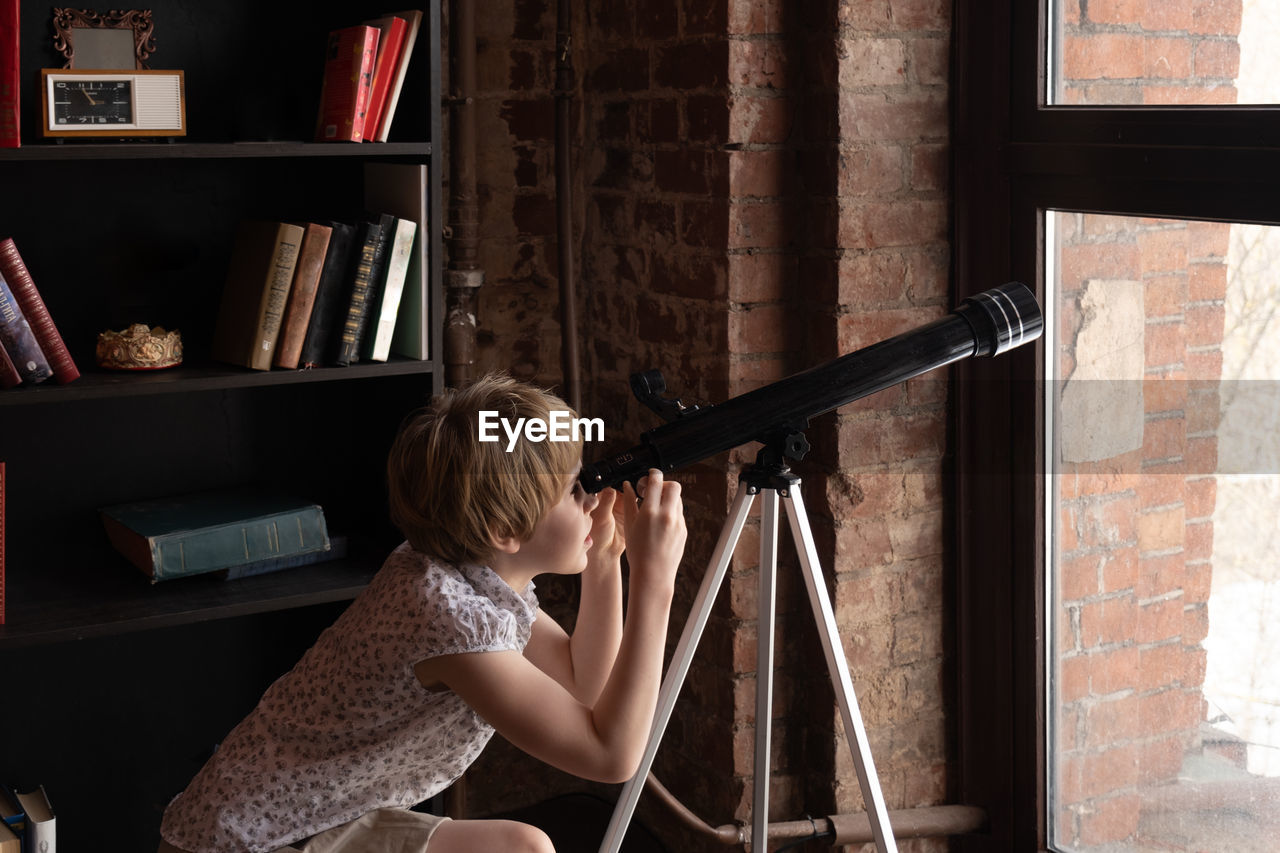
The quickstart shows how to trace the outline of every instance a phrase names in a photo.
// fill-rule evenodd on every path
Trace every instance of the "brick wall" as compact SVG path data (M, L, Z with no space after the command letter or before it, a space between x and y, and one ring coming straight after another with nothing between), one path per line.
M713 403L939 316L948 309L947 85L950 5L940 0L849 0L799 4L776 0L574 3L574 62L581 86L574 110L575 213L586 410L605 419L611 444L627 446L657 419L630 399L626 376L636 370L659 366L675 394ZM934 376L884 393L815 422L809 434L816 450L802 467L806 497L889 807L943 803L947 781L943 545L946 385ZM555 3L507 0L488 4L479 19L481 262L487 278L479 303L480 369L498 366L551 385L560 382L552 160ZM657 773L677 795L713 824L749 819L754 729L758 532L754 520L744 535L658 759ZM774 725L774 818L862 808L804 593L783 538ZM736 473L752 453L741 450L683 472L691 534L671 637L678 635L736 486ZM468 776L472 812L481 815L584 786L517 757L497 742ZM572 620L572 592L547 582L539 591L559 618ZM665 828L674 850L715 849ZM640 819L669 828L671 819L642 801ZM939 842L915 842L903 850L945 849Z

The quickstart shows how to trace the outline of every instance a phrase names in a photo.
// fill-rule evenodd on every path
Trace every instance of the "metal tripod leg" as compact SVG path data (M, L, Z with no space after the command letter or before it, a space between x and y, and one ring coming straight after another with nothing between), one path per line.
M625 785L612 817L601 847L601 853L618 853L624 835L629 824L689 667L742 530L754 497L745 484L740 484L731 509L694 602L693 609L686 624L661 687L647 745L637 772Z
M822 574L812 533L799 489L793 487L784 494L783 498L824 653L832 680L877 850L881 853L896 853L897 849L874 764L867 735L852 684L850 673L833 611Z
M864 726L806 514L796 478L782 494L828 669L836 694L878 853L897 853ZM736 497L661 688L648 742L635 776L625 784L600 849L601 853L618 853L690 665L757 490L740 481ZM778 526L778 490L766 487L762 504L758 632L756 731L751 851L765 853L767 844L772 702L772 686ZM758 847L754 839L767 839Z

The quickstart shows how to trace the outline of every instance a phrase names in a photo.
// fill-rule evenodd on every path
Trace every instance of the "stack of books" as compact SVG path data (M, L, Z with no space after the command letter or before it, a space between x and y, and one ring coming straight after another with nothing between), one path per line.
M354 26L337 29L329 34L320 106L315 135L316 141L387 141L390 128L422 18L422 11L410 10L382 16Z
M57 383L65 384L79 377L79 372L12 238L0 240L0 388L39 384L51 378Z
M8 787L0 786L0 853L22 853L26 851L48 851L52 853L56 850L56 819L43 785L27 793L18 794Z

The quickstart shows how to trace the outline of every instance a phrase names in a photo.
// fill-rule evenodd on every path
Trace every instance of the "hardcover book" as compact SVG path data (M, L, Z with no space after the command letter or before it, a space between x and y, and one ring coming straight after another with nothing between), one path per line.
M28 853L56 853L56 818L43 785L32 791L17 794L18 801L25 814L24 846Z
M306 500L243 489L227 489L121 504L99 510L111 545L155 582L238 567L265 560L328 551L331 547L322 507Z
M365 353L369 360L383 362L387 361L396 324L396 320L415 242L416 224L413 220L396 218L393 236L389 242L381 295L371 322Z
M52 371L55 382L65 384L78 378L80 374L55 324L13 239L7 238L0 242L0 273L7 281L17 302L28 322Z
M20 0L0 0L0 148L20 148L20 75L19 32Z
M429 182L428 165L422 164L371 163L365 164L364 200L366 209L386 211L398 217L415 221L418 238L413 247L391 345L391 352L413 359L427 360L431 357L429 333L431 326L429 292L429 225L428 204Z
M396 17L403 18L408 24L396 71L379 124L376 135L376 141L383 142L388 141L390 128L402 89L423 16L422 10L408 10L392 13Z
M0 345L5 351L23 382L31 384L43 382L52 375L52 371L26 318L18 304L4 277L0 274Z
M323 74L320 107L315 135L317 141L362 141L365 119L375 63L379 31L375 27L359 25L340 29L330 32Z
M0 345L0 389L14 387L20 384L22 380L20 375L4 348Z
M6 825L0 822L0 853L21 853L21 839Z
M241 223L229 267L213 338L212 354L215 359L258 370L270 370L305 229L292 223L250 221Z
M306 223L287 305L273 363L277 367L293 369L299 366L303 346L313 310L318 287L332 233L332 227L318 223Z
M362 137L367 141L376 141L379 128L393 83L399 72L400 54L403 48L408 25L404 18L390 15L366 21L366 25L376 27L379 31L378 46Z
M357 250L359 252L351 278L346 312L337 342L337 349L333 360L336 365L345 366L358 361L364 332L370 312L370 303L378 298L379 272L384 264L385 248L394 219L388 215L378 217L362 224Z
M320 367L332 349L337 329L341 324L340 313L345 311L346 285L352 274L352 259L357 233L356 227L348 223L328 221L332 234L317 290L316 298L301 355L301 366L305 368Z

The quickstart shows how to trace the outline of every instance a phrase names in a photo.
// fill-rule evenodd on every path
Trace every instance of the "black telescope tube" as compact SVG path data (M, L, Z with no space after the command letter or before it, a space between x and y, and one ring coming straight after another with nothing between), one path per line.
M949 363L971 356L995 356L1039 337L1043 330L1043 316L1033 293L1022 283L1011 282L968 298L946 317L715 405L698 409L642 434L641 443L624 453L583 466L578 480L589 493L642 477L651 467L670 472L745 443L781 438L804 429L811 418Z

